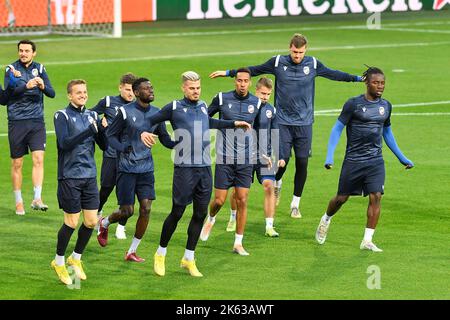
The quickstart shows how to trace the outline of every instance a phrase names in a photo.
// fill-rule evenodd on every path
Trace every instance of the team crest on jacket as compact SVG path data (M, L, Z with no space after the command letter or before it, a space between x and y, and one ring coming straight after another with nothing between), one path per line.
M385 111L384 107L379 107L379 111L380 115L384 115Z
M201 107L202 112L206 115L207 115L207 112L205 107Z
M253 113L254 111L254 106L253 105L249 105L248 107L248 111L249 113Z
M266 117L270 119L271 117L272 119L272 111L270 110L266 110Z
M304 74L307 75L310 73L310 70L308 66L305 66L303 69Z
M38 69L34 68L33 70L32 68L32 74L35 78L36 77L39 75Z

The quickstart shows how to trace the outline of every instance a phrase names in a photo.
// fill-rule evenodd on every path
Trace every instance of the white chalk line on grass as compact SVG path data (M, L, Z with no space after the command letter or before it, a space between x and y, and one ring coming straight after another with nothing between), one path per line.
M425 29L405 28L394 28L390 27L386 28L383 26L378 30L385 31L396 31L405 32L424 33L444 34L450 34L450 30L443 30L429 29Z
M428 113L424 113L418 112L416 113L392 113L391 117L392 116L450 116L450 112L444 112ZM315 116L332 116L334 117L339 115L339 113L337 112L331 112L327 113L322 113L316 114L315 112Z
M292 32L337 30L367 29L367 25L351 25L324 27L304 27L300 26L296 28L289 27L287 28L252 29L248 30L236 30L193 32L177 32L155 33L148 32L148 33L132 35L124 35L121 39L131 39L135 38L139 39L144 38L155 38L160 37L164 38L169 37L187 37L200 36L223 35L227 35L263 33ZM436 21L409 23L382 23L382 28L387 27L404 27L417 26L440 25L445 25L450 24L450 21ZM37 39L38 42L60 42L78 40L98 40L100 37L78 36L70 36L72 37L50 38L45 38ZM5 40L0 42L0 44L16 44L18 40ZM410 31L409 30L392 30L395 31ZM107 39L116 40L111 38L104 38Z
M413 111L408 113L393 113L392 116L450 116L450 112L418 112L414 113ZM439 105L444 104L450 104L450 101L436 101L432 102L412 103L405 104L401 104L393 105L394 108L401 108L421 106ZM315 111L315 116L336 116L342 109L331 109L327 110L321 110ZM6 137L8 133L0 133L0 137ZM47 134L55 134L55 131L46 131ZM167 124L171 124L167 122Z
M125 62L142 61L161 60L184 59L207 57L226 56L237 56L255 54L264 54L262 53L274 54L287 51L284 49L265 49L261 50L257 50L221 52L211 52L187 54L153 56L131 57L104 59L81 60L75 61L57 61L43 62L44 65L48 66L52 65L56 66L61 65L77 65L102 63ZM437 42L429 42L386 44L349 45L324 47L310 47L308 51L324 51L347 50L369 49L378 48L393 48L406 47L429 46L433 46L446 45L450 44L450 41L441 41Z
M397 104L393 105L394 110L395 109L399 108L416 107L422 107L436 105L444 105L449 104L450 106L450 100L446 101L439 101L429 102L415 103L401 104ZM322 114L339 112L343 109L327 109L323 110L319 110L315 111L316 116L317 115L322 115ZM445 115L445 113L429 113L430 115L441 114ZM416 113L419 115L425 115L425 113ZM400 113L393 113L393 115L400 115Z

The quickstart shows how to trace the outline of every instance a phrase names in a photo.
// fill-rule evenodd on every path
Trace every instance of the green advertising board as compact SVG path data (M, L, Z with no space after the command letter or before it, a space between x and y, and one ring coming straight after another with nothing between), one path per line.
M425 10L447 10L450 6L450 0L159 0L157 3L157 20L185 19L193 20L204 19L240 18L249 17L265 17L288 16L335 14L348 14L391 11L392 12L418 11Z

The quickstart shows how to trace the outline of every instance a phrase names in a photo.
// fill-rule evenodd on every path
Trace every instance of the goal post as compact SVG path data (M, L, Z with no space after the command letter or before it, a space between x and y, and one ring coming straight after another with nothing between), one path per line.
M0 0L0 36L29 35L52 34L83 35L118 37L122 36L122 0L11 0Z

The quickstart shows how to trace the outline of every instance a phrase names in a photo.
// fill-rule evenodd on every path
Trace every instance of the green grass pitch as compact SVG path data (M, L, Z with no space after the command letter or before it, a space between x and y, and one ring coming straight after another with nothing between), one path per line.
M115 225L111 229L110 242L106 248L100 248L94 235L83 256L88 280L81 283L80 290L70 290L59 282L50 265L55 253L56 235L63 217L57 205L56 185L57 156L54 133L48 133L43 197L51 209L46 213L32 212L29 206L32 199L31 158L25 157L23 192L27 213L24 217L14 215L14 197L11 189L9 149L7 139L6 107L0 108L0 237L1 299L350 299L450 299L449 252L450 110L450 33L449 14L448 10L440 13L402 14L382 14L382 30L369 30L364 27L368 15L360 15L347 19L339 17L212 21L204 22L164 22L126 25L123 39L103 39L55 37L33 37L39 47L36 61L44 63L57 94L57 98L45 100L45 114L48 132L53 130L53 113L67 105L65 86L69 79L82 78L88 81L89 98L88 106L93 106L103 95L116 95L119 76L128 71L152 79L156 96L154 104L160 107L181 96L179 75L186 70L196 70L202 77L202 98L209 103L215 93L234 89L230 78L212 80L207 77L211 71L262 63L274 54L287 54L289 40L294 32L303 32L309 39L309 55L313 55L329 67L361 75L365 63L383 68L387 79L384 97L394 104L392 128L400 148L416 165L407 172L385 146L386 180L380 221L373 240L385 251L379 254L359 250L366 219L367 198L352 197L333 220L326 243L322 246L315 243L314 232L330 198L335 194L345 146L345 134L341 139L335 154L335 168L329 172L323 168L329 133L338 115L337 111L323 112L316 115L314 127L313 156L310 160L308 178L301 203L302 219L292 219L289 215L294 169L291 163L284 178L281 203L277 209L275 224L281 236L275 240L264 237L263 196L261 185L254 184L250 190L248 220L244 243L251 256L243 257L232 254L233 235L225 231L229 210L228 203L220 212L210 239L205 243L200 241L196 251L197 265L205 277L199 280L191 277L178 266L184 250L192 207L188 207L168 247L165 278L153 275L153 255L158 245L162 224L171 207L172 164L169 151L158 144L154 150L157 199L153 205L149 227L138 251L147 261L141 265L122 261L134 231L136 216L130 219L127 228L128 241L114 239ZM366 87L360 83L341 83L318 78L316 84L316 111L339 109L348 98L364 92ZM0 38L0 64L4 66L17 59L15 38ZM379 267L381 289L368 289L371 266ZM116 207L114 193L103 211L110 214ZM74 249L75 233L66 253ZM102 152L96 153L99 168Z

